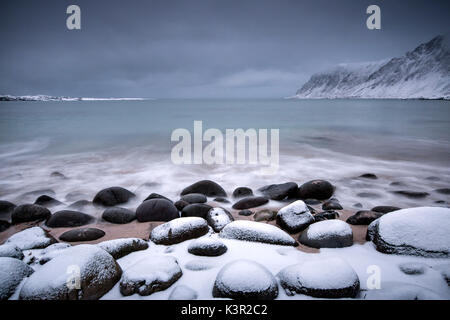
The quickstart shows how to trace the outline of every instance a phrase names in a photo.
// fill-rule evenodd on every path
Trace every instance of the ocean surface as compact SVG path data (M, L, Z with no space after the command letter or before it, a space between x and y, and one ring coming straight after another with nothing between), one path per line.
M67 204L80 199L91 200L100 189L112 186L123 186L139 195L128 207L134 207L150 193L155 192L176 200L180 191L186 186L200 179L211 179L222 185L229 194L238 186L249 186L255 190L263 185L291 181L301 183L317 178L330 180L336 187L335 195L347 209L360 202L365 209L377 205L393 205L404 207L424 205L448 206L449 195L437 193L434 189L450 187L450 101L400 100L280 100L172 100L116 101L34 102L0 102L0 199L21 203L34 201L37 196L35 190L54 190L53 197ZM259 165L176 165L171 162L171 149L177 142L171 142L172 130L183 127L192 133L195 119L203 121L203 129L216 128L225 133L224 129L280 129L280 156L278 173L271 175L261 175ZM412 199L392 193L396 190L426 191L430 195L420 199ZM363 173L374 173L379 177L375 180L356 178ZM64 174L67 178L50 176L55 171Z

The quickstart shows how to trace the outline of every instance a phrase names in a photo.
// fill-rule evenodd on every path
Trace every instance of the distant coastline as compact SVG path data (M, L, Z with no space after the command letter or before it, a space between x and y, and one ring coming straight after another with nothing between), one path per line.
M82 97L66 97L43 95L30 95L22 96L4 95L0 95L0 101L60 101L58 102L66 101L135 101L152 100L156 100L152 98L104 98Z

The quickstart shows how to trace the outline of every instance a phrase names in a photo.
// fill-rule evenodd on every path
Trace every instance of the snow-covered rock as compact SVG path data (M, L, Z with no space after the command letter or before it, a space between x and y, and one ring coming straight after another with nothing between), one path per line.
M416 208L404 209L388 213L384 215L370 224L368 230L368 238L373 241L378 251L385 253L416 255L430 257L450 257L450 223L448 223L450 216L450 209L437 207L418 207Z
M114 259L119 259L132 252L147 249L149 245L148 245L147 241L137 238L123 238L119 239L104 241L96 245L101 248L113 256Z
M383 282L381 288L379 289L368 290L361 293L361 298L368 300L442 300L442 296L439 294L429 289L422 287L418 285L405 283L395 282Z
M183 266L187 269L193 271L201 271L208 270L214 268L218 266L217 262L210 260L198 259L194 259L189 261Z
M350 246L353 244L353 233L351 227L345 222L341 220L325 220L313 224L303 231L299 238L301 243L314 248L338 248Z
M38 252L29 256L26 257L27 263L31 264L32 263L36 263L36 262L42 265L46 263L55 257L64 252L64 250L72 246L70 244L62 243L55 243L42 250L37 250Z
M23 259L24 255L20 248L16 245L12 243L8 244L0 245L0 257L6 257L15 258L21 260Z
M167 289L182 276L182 271L178 264L177 260L173 257L169 256L156 256L156 255L139 261L124 271L123 276L120 282L120 291L122 295L127 296L137 293L142 296L150 295L155 292Z
M288 234L282 230L272 225L258 222L239 220L230 223L225 226L219 234L220 237L230 239L258 242L283 245L289 245L293 246L296 245L296 241Z
M21 250L25 250L34 249L44 248L52 244L57 242L56 240L40 227L33 227L28 229L21 231L11 236L5 243L8 244L13 244L20 248Z
M364 63L342 64L331 70L315 74L297 92L295 97L300 98L398 98L402 99L417 98L435 99L439 98L450 99L450 34L443 36L437 36L430 41L420 45L412 51L408 52L404 56L376 62Z
M280 281L281 286L285 289L287 295L293 295L294 292L320 298L332 298L355 297L359 293L360 284L358 276L351 266L345 261L339 258L326 258L328 259L308 260L302 263L289 266L280 271L277 275Z
M181 217L183 218L178 218L158 226L151 231L150 237L153 242L157 244L162 244L167 245L179 243L185 241L189 239L196 238L204 235L208 233L209 229L208 225L205 219L198 217Z
M196 291L189 287L184 285L177 285L173 290L170 295L169 294L168 300L193 300L197 299L198 295Z
M33 273L33 269L23 262L17 259L8 257L0 257L0 301L8 299L14 292L23 279Z
M204 256L219 256L225 253L227 249L226 245L221 241L217 239L210 237L202 237L195 240L189 244L188 248L188 252L195 255Z
M399 264L399 269L404 273L410 275L420 275L425 273L428 268L429 270L429 266L423 263L417 262L405 262L407 263L403 263Z
M256 262L248 260L239 260L228 263L220 270L216 278L213 289L213 297L219 297L237 299L268 300L275 299L278 295L278 285L276 279L268 269L262 265Z
M105 251L93 245L88 245L82 244L64 250L64 252L55 257L44 265L29 277L25 282L20 291L19 298L27 300L90 300L99 298L111 289L120 278L122 273L121 269L112 256Z
M206 216L206 219L209 225L213 228L215 232L219 232L229 223L233 221L234 221L234 219L230 213L226 210L222 208L218 207L209 210Z
M314 216L310 212L306 204L302 200L298 200L280 209L277 214L276 219L278 225L282 228L291 233L295 233L304 230L307 226L315 221Z

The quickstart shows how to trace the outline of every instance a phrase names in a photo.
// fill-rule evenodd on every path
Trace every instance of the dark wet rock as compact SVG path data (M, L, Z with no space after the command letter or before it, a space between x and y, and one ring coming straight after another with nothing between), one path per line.
M233 192L232 196L235 198L241 198L245 197L252 196L254 195L252 189L247 187L237 187Z
M399 269L404 273L408 275L420 275L425 273L428 268L429 270L429 266L423 263L417 262L410 262L408 263L403 263L399 264Z
M69 209L82 210L88 208L92 206L92 202L87 200L80 200L76 201L69 206L68 207Z
M69 210L62 210L55 213L47 220L46 225L51 228L68 227L73 227L82 226L90 223L94 221L94 217L81 212Z
M16 207L16 205L8 201L0 200L0 218L3 220L7 220L8 222L11 218L11 215L13 211Z
M169 221L178 218L179 214L177 209L172 202L165 199L151 199L143 202L136 210L136 217L139 222L154 221Z
M363 207L361 203L355 203L353 206L353 207L358 208L362 208Z
M149 196L144 199L144 201L150 200L153 199L164 199L169 201L171 202L173 201L164 196L157 193L151 193Z
M227 224L232 222L234 219L232 215L226 210L222 208L217 207L215 208L211 208L208 212L206 216L206 219L208 223L213 229L216 232L220 232Z
M13 258L21 260L24 258L24 255L22 251L19 247L12 243L8 244L6 244L0 245L0 257L6 257ZM1 269L0 271L1 273Z
M342 210L343 208L339 202L335 199L331 199L323 203L322 208L324 210Z
M212 200L218 202L223 203L230 203L230 202L227 198L221 197L216 197L218 198L215 198Z
M412 191L404 190L400 190L396 191L392 191L392 193L404 196L410 198L414 199L423 198L429 196L429 193L425 192Z
M50 217L51 213L48 209L42 206L33 204L23 204L25 205L20 205L16 207L13 211L11 215L12 224L23 223L21 222L40 221L45 220Z
M233 204L232 208L234 209L238 209L239 210L252 208L256 207L261 206L268 203L269 201L270 200L265 197L255 196L250 196L252 197L247 197L243 198L234 204Z
M299 242L310 247L317 248L338 248L347 247L353 245L353 233L350 225L340 220L325 220L310 225L307 229L303 231L299 238Z
M57 171L55 171L51 173L50 176L54 178L64 179L68 179L65 175Z
M207 202L207 198L205 195L198 193L190 193L192 194L188 194L181 196L181 200L183 200L191 204L198 203L205 203Z
M450 195L450 188L442 188L438 189L435 189L434 191L441 194Z
M360 192L362 193L358 193L357 196L363 198L370 198L374 199L377 198L381 198L381 195L377 194L378 193L368 192Z
M93 199L93 203L96 204L106 206L113 206L124 203L128 202L131 198L135 197L135 194L124 188L120 187L109 187L98 192Z
M322 203L322 202L316 199L305 199L304 202L308 205L318 205Z
M206 217L209 211L212 207L208 205L199 203L193 203L195 204L190 204L184 207L182 211L181 212L181 217L200 217L206 219Z
M366 173L364 174L363 174L359 176L360 178L373 179L378 179L378 178L375 174L371 173Z
M172 291L168 298L168 300L196 300L198 296L197 292L191 288L185 285L177 285Z
M253 217L254 220L258 222L267 221L271 221L275 220L277 213L277 211L267 209L256 212L255 215Z
M251 221L241 220L237 220L226 225L219 234L220 237L230 239L249 241L273 244L294 246L298 244L296 242L289 234L277 227L269 224Z
M62 253L52 259L41 267L26 280L20 291L19 299L26 300L94 300L98 299L111 290L121 277L122 273L121 269L112 256L105 251L94 245L88 245L84 244L68 248ZM79 271L79 287L75 285L75 278L72 286L68 284L71 278L71 272L76 273L74 272ZM79 267L74 271L74 266Z
M285 290L288 296L298 293L320 298L353 298L357 296L360 288L360 282L357 274L349 264L340 258L327 258L329 259L309 260L302 263L289 266L281 270L277 275L281 285Z
M368 225L375 220L384 215L384 214L385 213L366 210L362 210L357 212L346 220L347 223L354 225Z
M324 200L328 199L332 196L334 192L334 188L332 184L325 180L312 180L307 182L300 186L297 195L298 198L303 199L313 199Z
M117 239L105 241L98 243L97 246L109 253L114 259L119 259L131 253L136 251L145 250L149 247L148 242L141 239L135 238L120 238L122 239Z
M309 226L310 224L316 222L313 216L306 205L302 200L298 200L280 209L277 214L276 219L277 224L283 229L291 233L295 233L303 230Z
M387 213L395 211L402 209L401 208L393 206L377 206L373 208L372 207L371 211L383 213Z
M450 232L450 224L446 223L450 216L450 209L438 207L416 207L414 208L404 209L388 213L373 222L369 225L366 238L374 243L378 251L389 254L412 255L439 258L448 258L450 255L450 239L448 235Z
M40 205L46 207L51 207L56 206L64 204L63 203L47 195L41 195L35 200L34 204Z
M11 225L8 221L2 220L0 220L0 232L2 232L8 229Z
M339 217L339 213L335 211L325 211L314 215L315 222L317 222L327 220L336 219Z
M185 217L181 218L178 218L158 226L151 231L150 238L154 243L159 244L170 245L182 242L191 239L200 237L204 235L209 232L209 227L205 219L198 217Z
M184 207L185 207L190 204L189 203L185 201L181 200L179 200L174 203L174 204L176 208L180 211L182 211Z
M105 210L102 215L102 218L107 221L111 223L120 224L125 224L130 222L136 219L136 214L131 210L125 208L117 207L110 207Z
M446 204L446 201L442 200L436 200L435 203L438 204Z
M242 216L249 216L253 214L253 212L252 211L248 209L245 209L238 212L238 214Z
M393 181L395 182L392 182L389 184L390 186L403 187L407 186L407 184L403 182L397 181Z
M425 179L431 181L439 181L440 179L439 177L433 176L428 176L430 177L426 177Z
M89 241L97 240L105 235L105 231L95 228L82 228L78 229L75 229L64 232L59 238L60 240L68 242L72 242Z
M218 184L210 180L203 180L195 183L185 188L181 193L181 195L183 195L191 193L199 193L203 194L208 197L215 197L219 196L223 197L227 197L227 195L224 189Z
M137 293L142 296L146 296L158 291L166 290L182 276L182 271L178 264L177 260L173 257L169 256L153 256L149 259L144 259L136 263L124 271L120 284L120 291L122 295L127 296Z
M308 205L307 206L307 207L309 210L311 214L315 214L316 212L316 210L312 207Z
M8 238L5 244L14 244L22 250L40 249L45 248L52 244L57 242L55 238L54 238L46 231L39 227L33 227L19 232L14 234Z
M278 295L278 285L276 279L268 269L262 265L256 262L248 260L238 260L226 264L219 272L214 283L212 295L219 298L227 298L243 300L270 300L275 299Z
M288 197L293 197L298 191L298 186L296 183L292 182L286 182L288 183L278 184L274 184L265 186L257 190L259 191L265 196L272 200L277 200L279 201L284 199Z
M7 300L15 291L24 278L30 276L34 272L32 268L23 262L17 259L8 257L0 257L0 301Z
M227 249L226 245L220 240L209 237L202 237L195 240L189 244L188 248L188 252L195 255L202 256L219 256L225 253Z

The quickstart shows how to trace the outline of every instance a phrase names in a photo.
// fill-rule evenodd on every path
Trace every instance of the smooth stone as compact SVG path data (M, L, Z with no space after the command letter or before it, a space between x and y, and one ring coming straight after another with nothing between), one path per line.
M138 238L123 238L119 239L115 239L101 242L97 244L97 246L109 253L114 259L119 259L133 252L138 251L145 250L149 247L148 242Z
M269 210L270 209L266 209L257 212L254 214L253 219L258 222L265 221L270 221L275 220L277 213L277 211Z
M336 219L339 217L339 213L334 211L325 211L314 215L315 222L317 222L327 220Z
M63 179L65 179L63 180L68 179L65 175L57 171L55 171L51 173L50 176L50 177Z
M435 192L446 195L450 195L450 188L441 188L439 189L435 189L434 192Z
M259 191L265 196L272 200L276 200L279 201L285 199L285 198L295 196L295 195L298 191L298 187L297 183L291 182L286 182L288 183L278 184L274 184L265 186L257 190Z
M424 198L430 195L426 192L422 192L403 190L400 190L396 191L392 191L392 193L404 196L413 199Z
M60 240L68 242L72 242L91 241L96 240L104 236L105 232L102 230L95 228L81 228L79 229L75 229L64 232L59 238Z
M253 214L253 212L252 211L248 209L245 209L238 212L238 214L242 216L249 216Z
M105 210L102 215L102 218L106 221L117 224L126 224L136 219L136 214L132 211L128 209L119 207L110 207Z
M314 199L305 199L304 202L308 205L318 205L322 203L320 200Z
M20 260L14 258L8 257L0 257L0 301L7 300L16 290L16 289L22 281L25 278L31 275L34 271L32 268Z
M178 218L179 214L177 209L172 202L165 199L151 199L143 202L136 210L136 217L139 222L156 221L169 221Z
M6 257L13 258L21 260L24 258L24 255L21 249L16 245L12 243L11 244L5 243L7 244L0 245L0 257Z
M331 199L323 203L322 208L324 210L342 210L343 208L340 203L336 200Z
M188 248L188 252L194 255L203 256L219 256L224 254L227 250L226 245L220 240L209 237L202 237L195 240L189 244Z
M69 210L62 210L57 212L56 212L47 220L46 225L51 228L68 227L76 227L85 225L90 223L94 221L94 217L81 212Z
M93 203L96 204L106 206L113 206L124 203L128 202L131 198L135 197L135 194L124 188L115 186L117 187L110 187L102 190L97 193L93 199Z
M207 202L207 198L205 195L198 193L190 193L192 194L188 194L181 196L181 200L183 200L191 204L198 203L205 203Z
M190 204L184 207L182 211L181 212L181 217L200 217L206 219L206 217L209 211L212 207L208 205L200 203L193 203L195 204Z
M64 204L63 203L47 195L41 195L35 200L34 204L40 205L45 207L49 207L56 206Z
M222 208L218 207L214 208L211 208L208 212L206 216L206 220L211 227L212 227L215 232L219 232L228 224L235 220L234 219L232 215L226 210Z
M368 225L383 215L384 215L384 213L371 211L367 210L362 210L357 212L353 215L348 218L347 218L346 222L352 225Z
M16 207L13 211L11 215L12 224L16 224L24 222L38 221L47 220L51 216L51 212L46 208L38 205L32 204L24 204Z
M340 220L325 220L313 224L303 231L299 238L299 242L310 247L317 248L338 248L347 247L353 245L353 233L351 227L346 223Z
M45 248L52 244L58 241L47 232L40 227L32 227L16 233L14 234L6 240L5 244L14 244L22 250L41 249Z
M403 263L399 264L399 269L404 273L408 275L420 275L424 274L429 267L429 266L423 263L415 262L411 262L407 263Z
M278 295L278 285L276 279L268 269L262 265L256 262L248 260L238 260L226 264L219 272L214 283L212 295L217 298L227 298L243 300L270 300L275 299Z
M198 296L197 292L191 288L185 285L177 285L172 291L168 298L168 300L196 300Z
M0 218L5 220L10 221L11 217L11 214L16 206L16 205L8 201L0 200Z
M153 199L164 199L169 201L171 202L173 201L164 196L157 193L152 193L143 200L145 201Z
M381 195L377 194L378 193L368 192L360 192L362 193L358 193L357 196L363 198L373 198L373 199L377 198L381 198Z
M203 194L208 197L215 197L219 196L223 197L227 197L227 195L224 189L218 184L210 180L203 180L195 183L185 188L181 193L181 195L183 195L191 193L199 193Z
M382 213L387 213L395 211L402 209L401 208L393 206L377 206L373 208L372 207L371 211Z
M364 206L360 203L356 203L352 206L354 207L357 208L361 208ZM372 210L373 212L373 209Z
M378 178L375 174L371 173L367 173L360 175L359 178L374 179L378 179Z
M185 241L191 239L200 237L208 233L209 229L208 225L205 219L198 217L184 217L175 219L163 224L156 227L152 230L150 236L150 240L157 244L171 245Z
M247 187L237 187L233 192L232 196L235 198L241 198L245 197L252 196L254 195L252 189Z
M184 207L185 207L190 204L189 203L185 201L181 200L179 200L174 203L174 204L176 208L180 211L182 211Z
M0 232L2 232L8 229L11 225L8 221L0 220Z
M315 222L314 216L311 214L309 209L305 203L301 200L298 200L284 207L279 210L276 216L276 221L279 226L290 233L295 233L303 230L308 227L311 223Z
M218 198L215 198L212 200L218 202L223 203L230 203L230 202L227 198L221 197L216 197Z
M92 207L93 203L91 201L85 200L80 200L76 201L67 207L70 209L79 210L84 210L90 207Z
M332 184L325 180L316 179L318 180L312 180L305 183L300 186L297 195L298 198L303 199L311 199L324 200L328 199L332 196L334 192L334 188Z
M238 209L238 210L254 208L268 203L270 201L267 198L258 196L250 196L252 197L247 197L243 198L234 204L233 204L232 208L234 209Z

